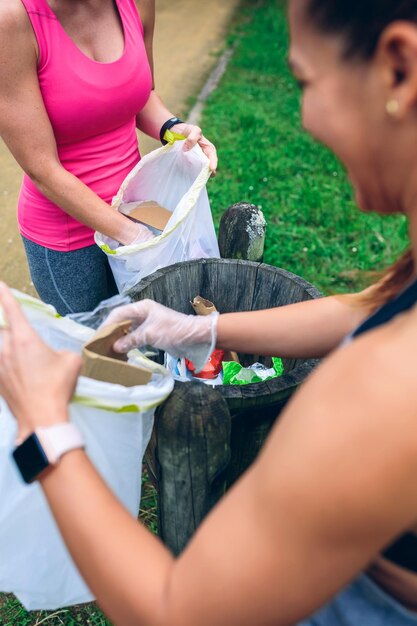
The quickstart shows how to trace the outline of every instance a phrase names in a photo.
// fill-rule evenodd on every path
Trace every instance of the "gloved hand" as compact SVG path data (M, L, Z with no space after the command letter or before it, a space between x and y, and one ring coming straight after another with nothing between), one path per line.
M140 244L138 243L144 243L154 238L155 236L144 224L134 223L135 229L135 235L133 239L128 245Z
M144 300L139 302L122 306L112 311L101 327L128 320L132 320L132 330L124 337L115 342L114 349L118 352L127 352L133 348L148 345L166 351L173 356L179 358L186 357L194 363L197 373L201 370L213 351L216 343L218 313L213 313L208 316L199 316L182 314L150 300Z

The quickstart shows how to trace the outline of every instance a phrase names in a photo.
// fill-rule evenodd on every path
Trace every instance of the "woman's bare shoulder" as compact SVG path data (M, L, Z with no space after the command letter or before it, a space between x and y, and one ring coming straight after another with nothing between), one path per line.
M21 0L3 0L0 4L0 30L5 33L10 31L14 34L28 32L30 31L30 24L26 10Z
M19 58L21 62L25 62L30 58L37 55L37 45L27 12L21 0L2 0L0 3L0 53L3 60L14 57L14 52L19 51Z
M323 508L330 502L336 502L350 524L359 523L364 514L364 501L373 515L383 514L390 540L399 527L399 519L403 529L417 523L417 502L409 495L414 490L417 477L417 389L415 367L415 356L417 352L417 308L396 317L390 322L362 335L346 346L338 349L323 362L304 384L286 408L270 437L258 464L263 480L271 495L277 489L278 469L285 464L286 489L292 471L296 489L308 478L308 485L318 485L312 492L317 501L319 485ZM396 506L389 508L395 494ZM345 503L349 504L349 512L344 509Z
M345 442L353 442L357 453L362 450L365 457L378 439L380 451L388 449L393 461L405 465L408 461L417 473L417 389L415 367L417 348L417 307L405 313L397 316L394 320L363 334L349 344L334 351L309 378L289 405L281 421L283 429L277 431L281 438L283 432L296 430L298 434L295 438L309 446L313 443L312 433L316 433L320 444L328 451L340 449L338 454L343 454ZM305 439L304 432L309 432L311 436ZM353 453L347 445L349 454Z
M351 385L355 385L357 394L363 394L361 407L368 407L370 415L376 410L381 416L386 415L393 428L397 427L389 417L397 408L406 419L407 414L411 417L410 427L415 429L415 408L417 400L417 390L415 370L415 355L417 351L417 307L398 315L392 320L361 335L349 346L339 349L332 358L334 369L340 368L340 388L346 391Z
M354 381L358 383L365 380L365 389L370 403L376 397L382 397L395 387L398 391L402 390L411 403L413 393L417 401L417 386L415 382L415 355L417 351L417 305L411 309L400 314L390 321L367 332L354 339L347 347L343 347L335 351L331 358L333 364L332 368L339 368L343 371L351 369L351 373L347 380L341 377L340 387L347 382ZM391 394L393 402L398 401L398 396L396 392Z

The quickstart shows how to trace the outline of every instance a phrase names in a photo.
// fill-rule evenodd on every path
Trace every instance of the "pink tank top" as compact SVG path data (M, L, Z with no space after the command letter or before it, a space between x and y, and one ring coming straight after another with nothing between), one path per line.
M67 170L76 176L105 201L109 203L125 177L140 159L135 129L136 115L146 104L152 88L152 78L143 38L143 29L134 0L116 0L124 32L124 52L117 61L109 63L96 62L84 54L66 33L46 0L22 0L30 19L39 47L38 78L43 99L55 135L60 161ZM18 221L21 234L35 243L58 251L71 251L94 244L93 231L70 216L59 207L47 199L25 174L18 202Z

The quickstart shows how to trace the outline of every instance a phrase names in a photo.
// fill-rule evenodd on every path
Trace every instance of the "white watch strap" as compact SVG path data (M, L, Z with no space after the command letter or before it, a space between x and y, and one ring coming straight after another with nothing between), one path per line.
M56 464L63 455L68 452L75 449L84 448L85 444L84 438L78 428L73 424L69 422L65 422L45 427L38 427L35 431L44 450L50 464Z

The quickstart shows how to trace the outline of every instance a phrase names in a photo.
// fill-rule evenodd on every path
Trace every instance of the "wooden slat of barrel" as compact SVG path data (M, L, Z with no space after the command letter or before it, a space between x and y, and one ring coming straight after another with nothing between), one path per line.
M231 456L226 475L227 488L229 488L252 463L256 458L264 443L280 412L287 402L288 396L282 402L260 409L261 414L254 419L254 408L247 408L232 415L232 424L230 445Z
M179 554L185 546L199 524L226 490L226 472L230 458L230 414L226 403L217 390L199 383L177 384L172 394L158 412L156 418L156 473L159 486L159 505L158 509L160 536L175 554Z

